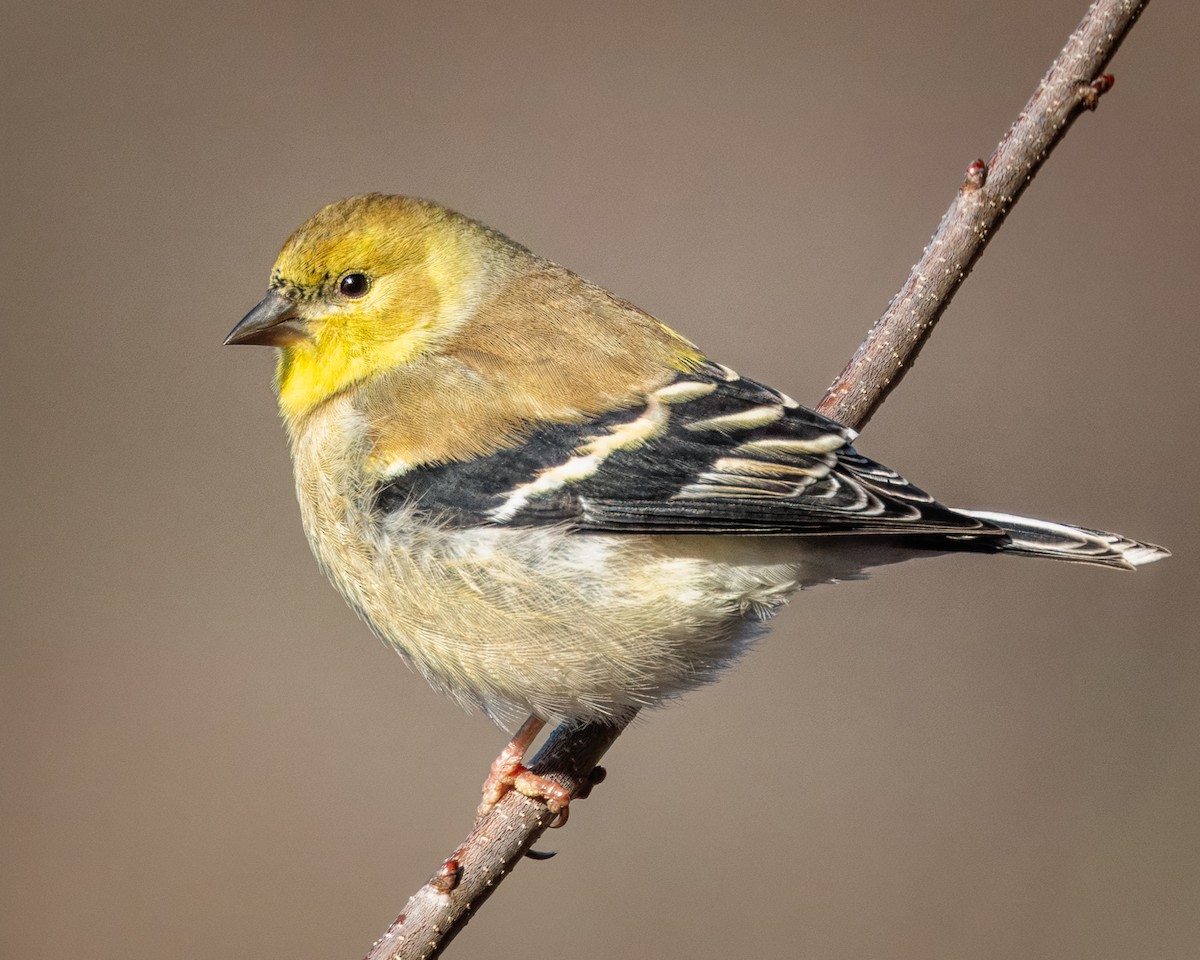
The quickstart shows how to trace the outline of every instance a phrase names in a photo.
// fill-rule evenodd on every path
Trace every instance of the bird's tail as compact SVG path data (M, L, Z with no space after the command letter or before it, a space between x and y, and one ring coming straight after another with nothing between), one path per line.
M1012 540L1001 549L1025 555L1130 569L1168 557L1171 553L1163 547L1130 539L1117 534L1067 524L986 511L956 509L956 511L1002 528Z

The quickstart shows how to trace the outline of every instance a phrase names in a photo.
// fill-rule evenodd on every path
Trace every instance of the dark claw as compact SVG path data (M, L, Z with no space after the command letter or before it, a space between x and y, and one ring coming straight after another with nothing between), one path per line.
M523 856L536 861L543 861L551 859L557 855L559 851L541 851L533 849L528 849Z

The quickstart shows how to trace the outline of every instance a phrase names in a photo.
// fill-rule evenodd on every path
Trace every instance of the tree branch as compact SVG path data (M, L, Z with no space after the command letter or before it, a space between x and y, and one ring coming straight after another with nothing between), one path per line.
M1095 110L1101 95L1112 87L1113 78L1101 73L1150 0L1098 0L1092 4L1039 85L986 164L980 159L969 165L966 178L918 262L899 291L817 407L817 411L856 429L862 428L910 368L943 312L1007 215L1059 141L1083 110Z
M986 164L980 159L969 165L966 178L910 276L817 407L820 413L860 430L910 367L941 315L994 234L1046 158L1083 110L1095 109L1100 96L1112 86L1112 78L1100 75L1149 0L1096 0ZM510 791L412 898L367 956L367 960L404 960L437 957L554 820L543 804ZM567 726L556 729L530 767L560 783L579 799L599 780L597 763L633 717L616 723Z

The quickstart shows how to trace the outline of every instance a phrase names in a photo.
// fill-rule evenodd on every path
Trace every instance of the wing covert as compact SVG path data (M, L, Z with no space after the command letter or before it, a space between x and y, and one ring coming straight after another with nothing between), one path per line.
M377 507L388 512L408 503L440 515L446 523L458 526L561 522L581 531L818 535L843 533L956 535L1002 539L1003 532L986 522L949 510L895 472L859 454L850 444L857 434L773 390L710 362L649 394L645 403L577 424L534 424L521 444L474 460L412 468L383 482L377 493Z

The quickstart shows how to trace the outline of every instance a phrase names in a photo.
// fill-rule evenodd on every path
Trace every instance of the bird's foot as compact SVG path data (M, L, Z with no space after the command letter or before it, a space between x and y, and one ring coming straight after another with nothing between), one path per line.
M476 823L480 822L507 793L514 790L527 797L544 801L548 810L557 817L551 826L560 827L567 822L571 794L561 785L526 768L523 764L525 754L545 722L535 717L530 717L492 764L482 789L482 798L476 814Z
M492 765L490 773L483 785L482 798L476 814L476 822L480 822L509 791L515 791L527 797L544 801L549 811L557 816L551 827L560 827L567 822L571 797L564 787L525 768L518 760L507 758L502 754Z

